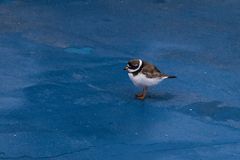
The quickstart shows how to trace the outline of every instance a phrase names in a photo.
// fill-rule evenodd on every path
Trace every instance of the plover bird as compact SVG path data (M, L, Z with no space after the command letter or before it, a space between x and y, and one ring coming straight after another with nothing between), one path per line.
M157 67L152 64L147 62L140 59L132 59L134 60L130 60L124 70L128 71L128 76L135 86L143 88L143 91L137 94L136 93L136 98L143 100L146 96L148 87L157 85L158 84L163 80L169 78L176 78L176 76L173 76L162 73L160 71Z

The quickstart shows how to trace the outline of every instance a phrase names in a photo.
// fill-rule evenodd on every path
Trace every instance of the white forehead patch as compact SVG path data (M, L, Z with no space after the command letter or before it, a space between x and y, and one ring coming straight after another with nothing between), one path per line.
M142 64L142 60L140 58L139 60L139 64L138 68L134 69L128 69L129 72L132 73L137 71L141 68Z

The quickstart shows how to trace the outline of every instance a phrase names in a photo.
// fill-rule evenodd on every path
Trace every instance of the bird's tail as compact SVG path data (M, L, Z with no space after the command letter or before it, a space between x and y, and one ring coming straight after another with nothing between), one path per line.
M167 78L178 78L175 76L171 75L167 75Z
M176 78L178 77L171 75L163 74L159 77L162 79L172 78Z

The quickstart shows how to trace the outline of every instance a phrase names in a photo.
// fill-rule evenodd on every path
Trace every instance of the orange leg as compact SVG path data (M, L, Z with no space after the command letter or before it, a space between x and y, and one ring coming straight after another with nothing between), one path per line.
M144 87L142 92L137 94L136 93L136 98L141 99L139 100L144 100L145 97L147 93L147 87Z

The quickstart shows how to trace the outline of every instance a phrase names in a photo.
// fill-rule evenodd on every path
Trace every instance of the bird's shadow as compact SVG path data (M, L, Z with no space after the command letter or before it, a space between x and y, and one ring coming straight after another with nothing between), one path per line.
M147 98L157 100L164 101L168 101L174 98L176 96L172 94L165 92L167 93L150 93Z

